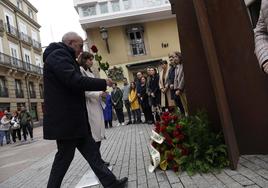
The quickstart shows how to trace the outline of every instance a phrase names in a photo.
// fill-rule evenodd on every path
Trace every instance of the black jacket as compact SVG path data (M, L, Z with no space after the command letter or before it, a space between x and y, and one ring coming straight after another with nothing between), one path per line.
M51 43L47 48L43 54L44 68L44 117L43 130L45 139L68 139L79 138L89 136L90 129L89 128L85 99L85 91L100 91L106 89L106 81L103 79L96 79L82 76L78 64L77 64L74 50L63 43Z

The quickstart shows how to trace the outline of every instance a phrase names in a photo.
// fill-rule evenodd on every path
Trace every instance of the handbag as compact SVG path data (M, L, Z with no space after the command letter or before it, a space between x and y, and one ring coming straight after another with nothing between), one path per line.
M20 128L20 124L16 122L11 126L12 131L13 130L15 130Z

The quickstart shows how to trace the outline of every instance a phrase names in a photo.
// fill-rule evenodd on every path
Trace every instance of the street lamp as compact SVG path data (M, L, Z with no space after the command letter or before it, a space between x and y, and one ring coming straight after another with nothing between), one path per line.
M108 30L106 28L102 27L100 29L100 33L103 40L105 40L106 46L108 53L110 53L110 50L108 40Z

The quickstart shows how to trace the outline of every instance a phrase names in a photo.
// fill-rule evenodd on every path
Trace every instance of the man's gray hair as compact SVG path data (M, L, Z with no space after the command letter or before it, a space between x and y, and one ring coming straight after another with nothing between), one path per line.
M62 42L66 44L69 44L70 41L78 38L82 38L75 32L69 32L65 34L64 34L62 38Z

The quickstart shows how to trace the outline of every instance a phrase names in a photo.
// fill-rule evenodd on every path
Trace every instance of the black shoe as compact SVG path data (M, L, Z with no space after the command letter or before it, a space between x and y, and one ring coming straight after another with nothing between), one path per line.
M114 184L106 188L125 188L127 184L128 180L127 176L126 178L125 176L124 178L117 180L116 181Z
M132 121L130 121L126 124L128 125L132 124Z
M103 164L107 166L108 168L110 165L110 163L105 161L103 161Z

